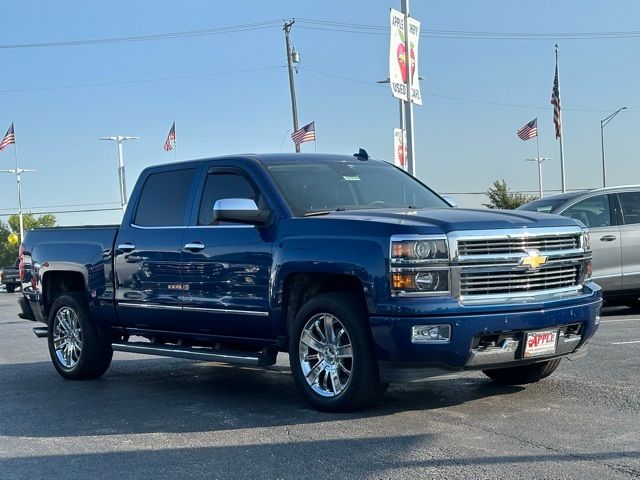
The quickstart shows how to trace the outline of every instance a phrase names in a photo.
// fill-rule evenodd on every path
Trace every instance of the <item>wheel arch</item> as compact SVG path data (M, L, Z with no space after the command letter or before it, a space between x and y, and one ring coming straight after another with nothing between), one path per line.
M61 295L72 292L78 292L87 293L88 283L88 275L85 269L79 266L74 265L56 266L54 265L41 272L42 290L42 299L45 318L49 315L51 307L57 298Z

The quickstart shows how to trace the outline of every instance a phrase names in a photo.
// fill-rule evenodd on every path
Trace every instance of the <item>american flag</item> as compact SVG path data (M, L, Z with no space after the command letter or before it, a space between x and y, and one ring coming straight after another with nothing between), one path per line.
M315 131L315 122L311 122L298 130L292 133L291 137L294 143L294 144L298 145L302 143L316 140Z
M15 138L14 127L13 123L12 123L3 139L0 143L0 151L7 147L7 146L11 144L15 144Z
M556 61L555 75L552 92L551 103L554 107L554 119L556 138L557 139L561 137L562 128L561 125L561 111L560 100L559 87L558 70L557 59Z
M538 133L537 124L537 117L531 121L518 130L517 129L517 134L520 139L525 141L533 138L537 137Z
M175 126L175 122L173 122L164 145L164 149L165 151L169 151L173 149L175 144L176 138Z

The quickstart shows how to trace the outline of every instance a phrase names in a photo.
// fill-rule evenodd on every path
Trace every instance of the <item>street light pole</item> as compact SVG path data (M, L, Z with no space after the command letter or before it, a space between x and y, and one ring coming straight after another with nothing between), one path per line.
M601 141L602 163L602 171L603 187L606 187L606 170L605 157L604 134L604 127L613 120L614 117L623 110L627 109L626 105L625 107L622 107L610 115L600 121L601 127Z
M295 132L299 129L298 125L297 104L296 98L293 65L295 61L297 64L297 58L293 58L294 53L295 53L297 57L297 52L293 52L291 51L289 33L295 21L291 20L284 23L285 41L287 57L287 61L289 81L291 99L293 122L293 131ZM300 153L300 144L296 142L295 147L296 153Z
M539 197L542 198L543 196L543 189L542 168L542 164L544 161L551 160L551 158L547 158L539 157L539 156L535 158L529 158L525 160L529 161L533 161L537 162L538 169L539 189Z
M21 174L27 172L37 172L33 169L25 169L18 168L12 169L0 170L0 172L16 174L17 189L18 201L19 225L20 235L20 243L22 243L24 236L24 227L22 206L21 195Z
M124 163L122 146L122 142L129 140L135 140L141 138L137 136L113 136L111 137L101 137L100 140L105 140L116 141L118 145L117 147L118 155L118 163L119 161L118 171L120 194L120 201L123 212L125 211L127 203L127 197L125 175L125 167Z

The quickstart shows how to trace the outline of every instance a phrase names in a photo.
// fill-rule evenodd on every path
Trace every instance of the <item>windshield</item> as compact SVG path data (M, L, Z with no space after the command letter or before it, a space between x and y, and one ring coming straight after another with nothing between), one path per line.
M312 215L329 211L363 209L398 208L442 208L450 206L433 192L407 174L385 162L375 162L356 161L350 162L306 163L272 164L267 166L268 170L295 216Z
M566 198L553 199L553 198L546 199L542 199L536 200L523 205L517 208L517 210L522 210L543 213L552 213L556 211L559 207L566 203L570 199Z

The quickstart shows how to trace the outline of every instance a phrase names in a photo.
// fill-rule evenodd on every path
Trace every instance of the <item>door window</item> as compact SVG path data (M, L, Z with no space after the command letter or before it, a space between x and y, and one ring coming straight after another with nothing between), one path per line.
M611 226L611 215L608 195L601 195L588 198L579 202L565 210L561 215L581 221L586 226L590 228L605 227Z
M177 226L184 225L185 212L189 198L189 193L191 189L196 169L182 169L155 173L150 175L145 182L139 199L134 221L137 226Z
M622 208L624 223L627 224L640 224L640 192L626 192L618 194Z
M198 220L198 225L213 225L213 208L216 201L221 199L236 198L251 199L255 201L259 208L263 208L260 194L249 181L246 177L238 173L229 172L208 174L200 204Z

